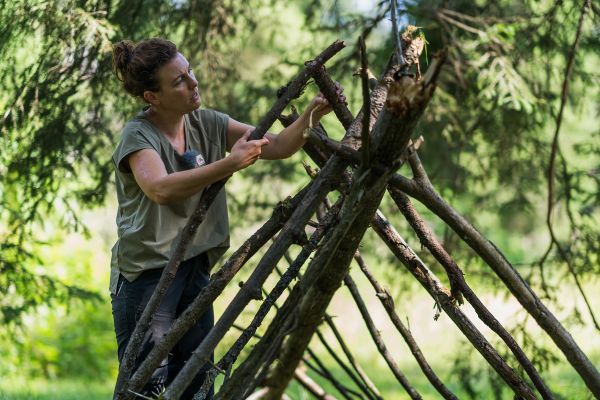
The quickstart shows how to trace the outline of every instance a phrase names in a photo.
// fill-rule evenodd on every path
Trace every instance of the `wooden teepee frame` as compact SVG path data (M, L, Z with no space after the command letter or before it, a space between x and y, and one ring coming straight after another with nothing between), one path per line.
M202 398L219 372L227 371L227 377L216 399L240 399L249 397L258 386L263 388L253 396L268 399L281 399L290 380L295 378L317 398L334 399L308 377L300 363L307 351L311 358L304 363L331 381L343 398L381 399L376 388L360 369L326 311L331 298L343 282L349 289L377 347L400 384L412 399L420 398L389 354L348 271L353 258L371 283L394 325L405 340L425 375L443 398L457 399L433 372L410 333L395 312L392 299L370 272L357 250L365 231L371 227L402 264L428 292L464 335L520 399L552 399L553 395L520 346L469 287L460 268L439 242L413 206L411 198L418 200L454 230L496 274L525 309L556 344L593 394L600 399L600 374L564 327L533 291L494 244L485 238L435 191L417 154L421 139L410 141L414 128L432 96L444 58L443 53L435 57L421 80L407 72L414 61L409 37L405 36L396 44L403 49L403 57L395 56L374 89L369 92L366 71L363 75L363 108L356 118L337 97L335 85L323 65L345 46L337 40L313 60L307 62L298 76L287 85L274 105L252 133L251 139L261 138L278 117L285 124L291 123L297 115L285 117L280 114L312 77L332 106L346 133L341 143L329 139L321 126L312 129L304 151L321 167L318 173L310 170L313 180L293 197L279 203L268 221L237 250L211 278L210 282L132 375L133 365L151 320L174 277L186 248L227 178L212 185L205 190L195 212L184 229L180 241L132 335L120 367L115 399L132 399L175 344L209 307L244 264L272 239L272 243L250 276L179 374L159 397L177 400L251 300L263 300L253 320L221 360L209 371L207 381L196 398ZM422 243L445 269L451 286L447 290L377 209L387 191ZM462 311L460 305L466 300L475 310L479 318L504 341L533 385L516 373ZM315 332L354 382L360 393L336 381L308 346ZM286 300L246 359L229 375L232 365L285 289L290 291ZM302 249L270 293L263 297L262 285L292 244L302 244ZM347 360L343 361L327 344L317 327L324 321L332 328ZM301 267L316 249L315 254L298 283L290 288ZM409 178L394 172L406 161L414 176ZM309 239L306 235L305 228L316 214L318 222ZM329 204L327 196L332 190L340 193L336 204ZM363 72L367 69L363 50Z

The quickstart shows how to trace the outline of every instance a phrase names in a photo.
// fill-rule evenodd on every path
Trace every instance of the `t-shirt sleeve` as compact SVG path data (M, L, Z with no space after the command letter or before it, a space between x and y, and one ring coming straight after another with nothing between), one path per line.
M225 157L227 141L227 135L229 119L229 115L212 109L197 110L197 118L201 119L203 125L207 131L207 138L218 146L220 151L220 158Z
M123 131L122 137L113 155L113 161L116 168L123 172L132 172L127 165L121 164L126 157L135 152L144 149L153 149L159 152L158 144L154 141L146 134L143 131L137 124L126 125Z
M218 126L220 144L221 152L221 157L225 157L227 146L227 136L229 120L229 116L223 112L214 111L215 115L216 123L217 128Z

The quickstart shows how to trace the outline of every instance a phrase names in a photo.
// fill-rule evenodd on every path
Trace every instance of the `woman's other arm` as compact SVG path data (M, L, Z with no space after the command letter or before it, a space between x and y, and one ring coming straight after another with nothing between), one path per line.
M282 159L288 158L301 148L304 144L306 140L303 135L304 130L309 127L309 120L312 120L312 126L317 126L321 118L332 110L327 100L319 93L311 102L303 114L292 124L283 130L278 134L266 133L264 137L269 138L269 144L263 148L260 158L271 160ZM235 143L248 129L254 130L253 126L240 122L230 118L228 127L227 142L228 150L231 143ZM343 90L338 83L340 100L345 102L345 98L342 94Z

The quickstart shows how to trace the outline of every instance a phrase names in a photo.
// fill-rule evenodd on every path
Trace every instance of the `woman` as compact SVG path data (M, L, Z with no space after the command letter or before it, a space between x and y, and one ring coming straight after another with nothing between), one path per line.
M124 127L121 139L113 155L116 172L116 183L119 206L117 217L118 239L112 251L111 274L111 298L120 363L137 320L151 296L179 238L179 234L194 210L203 188L253 164L258 159L282 159L290 156L304 145L303 131L309 124L309 117L314 125L332 109L322 95L317 95L297 121L277 135L268 133L260 140L247 141L253 127L230 118L225 114L209 109L199 109L201 102L197 81L187 60L170 41L162 39L148 39L135 44L126 40L113 46L113 61L116 75L128 93L143 100L148 104ZM184 258L147 334L137 365L208 282L210 270L228 246L229 235L226 199L223 190L211 206ZM189 356L213 325L213 313L210 309L175 347L169 356L154 373L143 394L159 393L178 373ZM182 398L191 399L204 380L205 371L201 370ZM340 100L345 100L339 88Z

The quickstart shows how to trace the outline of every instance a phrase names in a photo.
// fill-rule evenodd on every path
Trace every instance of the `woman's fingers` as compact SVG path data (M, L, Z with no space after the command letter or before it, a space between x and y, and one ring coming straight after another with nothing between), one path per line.
M254 164L255 161L259 159L262 153L262 146L269 144L269 139L265 137L261 138L261 139L249 142L250 145L252 145L252 151L248 153L251 159L251 164Z
M344 89L339 82L336 81L335 83L336 93L339 101L347 105L347 100L345 95L343 95Z

